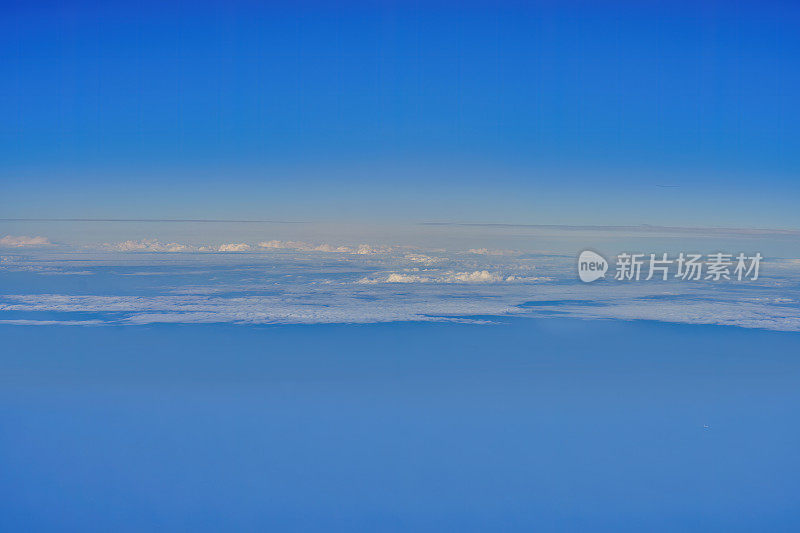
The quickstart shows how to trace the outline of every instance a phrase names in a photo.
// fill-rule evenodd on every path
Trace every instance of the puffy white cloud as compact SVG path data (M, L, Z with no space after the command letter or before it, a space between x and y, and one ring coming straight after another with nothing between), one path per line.
M6 235L0 239L0 246L9 247L48 246L53 244L46 238L41 236L18 236Z
M370 255L377 254L388 253L392 251L391 247L384 246L380 246L374 247L367 244L360 244L357 248L354 253L361 255Z
M405 254L406 259L412 262L424 264L429 266L440 262L445 260L439 257L432 257L424 254L416 253Z
M447 275L444 279L445 282L454 283L491 283L503 281L503 279L501 275L497 273L493 273L486 270L480 270L482 271L466 272L457 272Z
M448 282L482 283L504 281L501 275L497 273L484 270L480 271L468 272L457 272L447 277Z
M244 243L227 243L219 246L218 251L223 252L238 252L247 251L251 249L251 245Z

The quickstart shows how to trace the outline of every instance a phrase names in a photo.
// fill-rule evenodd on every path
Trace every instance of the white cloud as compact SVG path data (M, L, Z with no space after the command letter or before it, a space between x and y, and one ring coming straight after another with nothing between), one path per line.
M139 240L129 240L113 244L106 244L105 247L124 252L191 252L195 251L206 252L238 252L251 250L252 248L249 244L243 243L225 243L217 247L208 245L198 247L174 242L170 243L163 243L156 239L143 239Z
M287 248L286 244L282 241L276 240L272 240L268 241L263 241L258 243L259 247L271 249L282 249Z
M475 248L467 250L469 254L483 255L488 255L497 256L508 255L514 252L507 250L495 250L484 248Z
M545 282L549 282L554 281L554 278L550 277L521 276L510 275L505 278L505 281L510 283L514 282L519 283L528 283Z
M239 252L251 250L251 246L245 243L227 243L219 246L218 251L223 252Z
M384 283L496 283L504 281L504 278L498 273L481 270L482 271L432 273L424 275L416 274L409 274L398 272L389 273L385 278L361 278L357 283L365 284ZM512 275L507 281L517 281Z
M189 251L191 247L177 243L162 243L154 239L142 239L140 240L129 240L117 243L113 245L107 245L116 250L126 252L131 251L156 252L178 252Z
M498 282L504 279L497 273L491 273L485 269L480 271L468 272L458 272L448 275L445 279L446 282L459 283L477 283Z
M89 312L101 314L103 324L196 323L366 323L417 320L426 321L472 321L464 317L485 313L500 315L514 311L505 302L469 301L461 298L445 300L421 295L402 300L393 298L370 301L312 293L265 295L233 297L219 297L203 295L118 296L45 294L19 295L5 295L0 301L0 311L43 311L64 313Z
M40 236L18 236L6 235L0 239L0 246L11 247L45 246L53 245L47 238Z
M391 273L385 280L386 283L404 283L427 282L431 279L425 277L413 274Z
M345 246L333 246L329 244L322 244L314 247L310 251L331 252L341 253L346 252L351 252L351 249Z
M323 244L316 245L300 241L287 241L271 240L269 241L263 241L257 244L259 247L269 249L284 249L300 251L311 251L335 253L351 253L354 251L350 248L345 246L335 246L323 243Z
M361 255L370 255L377 254L388 253L392 251L391 247L384 246L380 246L374 247L367 244L360 244L354 253Z
M104 244L103 247L119 251L166 252L189 252L193 251L208 252L239 252L257 249L276 250L291 250L305 252L343 253L362 255L382 254L391 252L393 248L386 246L372 246L365 243L355 247L331 245L327 243L315 244L299 241L285 241L273 240L260 242L255 246L241 242L224 243L218 246L204 245L198 247L174 242L170 243L163 243L156 239L142 239L140 240L129 240L112 244ZM46 239L39 237L4 237L0 243L13 246L50 244ZM19 239L25 239L25 244L18 244Z
M479 315L520 315L545 318L549 316L630 320L639 319L728 325L800 332L800 297L796 259L785 259L783 271L772 264L758 282L729 284L664 282L581 284L576 278L574 256L492 256L394 247L394 253L374 256L354 255L355 247L331 260L331 255L263 255L271 268L251 264L253 256L224 257L198 254L183 266L163 267L163 258L148 263L145 256L116 255L111 260L103 253L103 264L135 264L137 269L117 272L121 295L76 295L58 294L0 295L0 320L36 320L35 315L19 318L19 312L90 312L103 323L202 322L265 323L382 322L400 320L451 320ZM200 250L190 246L146 240L119 243L134 251ZM7 255L1 268L47 274L40 265L22 256ZM266 251L288 245L307 250L337 248L290 241L277 241L249 249ZM76 270L89 265L96 274L102 267L88 257L86 266L71 259L67 268ZM137 296L131 296L125 281L131 276L150 276L137 283ZM236 241L223 245L228 249L238 249ZM209 251L220 251L218 243L207 247ZM443 261L428 266L428 258ZM149 291L138 291L145 282ZM41 320L58 320L44 315Z
M424 254L416 253L405 254L405 258L412 262L424 264L429 266L440 262L445 260L442 258L436 257L432 257Z
M104 324L142 324L163 322L294 323L358 323L406 320L457 320L479 315L493 316L568 317L715 324L800 332L800 299L793 278L783 278L789 285L774 285L766 280L752 284L677 283L583 284L574 279L573 258L567 258L541 277L527 277L506 264L503 268L403 269L408 263L404 256L388 256L377 261L387 266L396 260L395 268L372 272L373 261L364 266L351 255L353 265L343 268L319 267L330 261L313 262L304 257L298 261L276 262L274 271L264 274L261 267L247 267L246 282L237 282L225 276L231 272L231 264L209 265L206 273L189 284L176 285L172 275L162 281L157 274L148 279L152 293L134 295L7 294L0 296L0 320L35 320L34 316L19 319L18 312L93 313ZM176 272L154 264L151 273ZM556 278L558 283L542 283Z
M281 249L311 252L348 253L362 255L368 255L392 252L392 248L387 246L373 246L366 244L361 244L354 248L346 246L337 246L325 243L319 244L313 244L301 241L287 241L272 240L259 242L257 246L267 249Z

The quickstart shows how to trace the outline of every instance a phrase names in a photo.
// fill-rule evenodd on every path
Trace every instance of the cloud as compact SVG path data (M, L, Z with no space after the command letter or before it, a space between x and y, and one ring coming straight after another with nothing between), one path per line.
M0 239L0 246L9 247L48 246L53 244L46 238L41 236L36 236L32 237L28 236L18 236L6 235Z
M382 283L497 283L506 280L502 275L498 273L481 270L482 271L464 272L450 272L425 274L425 275L396 272L389 273L385 278L361 278L357 283L367 284ZM516 277L510 276L507 281L516 281Z
M224 243L218 246L206 245L198 247L174 242L170 243L163 243L156 239L143 239L139 240L129 240L113 244L105 244L104 247L119 251L162 252L242 252L256 249L277 250L290 250L306 252L342 253L361 255L389 253L393 248L386 246L373 246L366 244L362 244L356 247L338 246L325 243L319 244L313 244L301 241L285 241L273 240L260 242L255 246L241 242ZM26 239L32 244L49 244L46 239L40 237L30 238L25 237L13 238L6 237L2 240L4 244L22 246L22 244L14 244L20 239Z
M269 241L263 241L258 243L259 247L270 249L283 249L287 247L283 241L275 240L271 240Z
M473 301L461 298L445 299L416 296L409 300L398 300L394 298L381 298L375 301L354 298L344 295L333 297L329 294L316 294L312 291L294 294L221 297L206 295L191 295L113 296L50 294L6 295L0 298L0 317L7 311L64 313L65 319L71 313L91 312L99 314L102 324L202 323L272 324L277 323L366 323L400 321L443 321L472 322L468 317L482 313L502 315L514 310L502 301L489 302L482 299Z
M341 246L337 246L325 243L321 244L313 244L301 241L287 241L272 240L259 242L257 246L267 249L281 249L310 252L347 253L361 255L368 255L392 252L392 248L387 246L373 246L366 244L361 244L356 247Z
M148 252L182 252L192 250L189 246L177 243L162 243L154 239L143 239L139 240L129 240L110 245L106 245L113 249L125 252L133 251Z
M312 251L334 253L351 253L354 251L350 248L345 246L335 246L328 244L322 244L316 245L300 241L287 241L271 240L269 241L263 241L257 244L259 247L269 249L285 249L299 251Z
M218 251L223 252L238 252L247 251L251 249L251 245L244 243L226 243L219 246Z
M573 257L538 257L535 278L528 258L516 258L496 267L469 257L466 263L482 265L441 268L410 268L405 253L362 261L360 256L348 255L349 265L330 261L324 256L291 258L274 263L268 273L260 266L240 266L226 261L216 264L210 256L199 256L197 261L206 260L205 271L198 271L195 261L185 267L165 266L155 259L150 266L141 266L142 257L135 259L139 275L151 272L145 293L137 282L135 296L122 274L118 283L121 294L0 294L0 320L60 320L50 314L37 317L35 313L63 313L63 321L83 318L69 313L92 313L92 318L107 324L190 323L360 323L417 320L467 320L475 316L571 317L584 319L653 320L668 322L715 324L800 332L800 293L797 288L797 270L782 271L780 276L749 284L682 283L677 282L583 284L575 278ZM463 264L464 254L458 254L447 264ZM199 274L187 282L184 274ZM93 272L101 272L103 267L93 266ZM177 285L175 273L183 273Z
M388 253L392 251L392 248L387 246L382 246L374 247L367 244L360 244L354 253L361 255L367 255Z
M118 251L127 252L169 252L173 253L182 252L192 252L196 251L205 252L236 252L247 251L253 248L249 244L243 243L226 243L219 246L202 246L198 247L175 242L167 243L163 243L156 239L143 239L139 240L129 240L113 244L106 244L105 247Z
M405 254L406 259L412 262L419 263L429 266L440 262L445 260L444 258L436 257L432 257L424 254L416 253Z
M141 324L162 322L295 323L353 323L416 320L450 320L482 316L576 317L627 320L644 319L671 322L718 324L800 332L800 259L770 260L762 278L753 283L660 282L583 284L575 276L575 257L531 254L496 257L485 254L471 255L464 253L468 246L452 251L394 247L394 253L370 256L356 254L353 245L340 255L296 253L278 256L268 252L288 245L310 251L341 248L322 244L276 241L263 247L249 243L251 251L261 251L270 268L252 264L252 255L225 258L199 253L190 262L165 265L163 260L133 254L99 255L108 266L99 265L88 255L84 264L73 259L61 266L43 266L14 250L0 257L0 268L48 275L54 267L70 271L91 266L92 273L109 272L118 276L119 295L63 294L0 295L0 320L60 320L53 316L33 313L64 313L63 320L84 319L67 313L92 313L91 318L110 324ZM196 246L145 240L119 243L132 251L201 250ZM240 249L234 236L231 243L206 245L209 252ZM147 276L132 286L130 276ZM114 265L135 265L135 269L116 269ZM442 259L431 266L426 263L432 259Z
M757 300L762 296L720 295L718 289L686 288L684 293L670 291L665 294L663 287L633 286L610 292L601 288L588 289L584 286L556 284L523 287L505 283L463 285L457 290L447 284L407 285L400 292L390 284L374 283L368 286L340 284L321 292L309 286L291 285L284 291L254 294L251 286L238 289L222 285L223 292L190 294L114 295L20 294L0 296L0 322L24 320L12 315L21 312L64 313L64 320L71 320L69 313L91 313L99 315L91 323L117 324L180 323L359 323L416 320L449 320L477 315L549 317L554 315L587 319L654 320L668 322L715 324L788 331L800 331L800 311L794 302ZM422 275L413 273L392 273L396 283L405 283ZM48 316L42 320L58 320Z
M505 281L511 283L513 282L522 283L551 282L555 280L555 279L551 277L539 276L540 277L532 276L520 276L510 275L505 278Z
M392 273L386 278L385 283L409 283L422 282L422 283L430 281L431 279L417 275L412 275L400 273Z
M334 246L327 244L322 244L311 248L311 251L332 252L340 253L345 252L351 252L351 249L345 246Z
M497 256L508 255L514 252L507 250L495 250L484 248L475 248L467 250L469 254L483 255L488 255Z
M497 273L491 273L485 269L480 271L468 272L457 272L449 275L445 278L445 282L454 283L490 283L504 281L501 275Z

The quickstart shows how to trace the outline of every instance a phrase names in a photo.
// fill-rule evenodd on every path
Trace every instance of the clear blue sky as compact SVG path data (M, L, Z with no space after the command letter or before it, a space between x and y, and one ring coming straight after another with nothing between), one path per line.
M258 8L255 2L224 6L207 2L39 5L11 2L0 6L0 184L0 217L274 218L303 220L444 221L580 224L646 224L800 227L800 134L800 7L791 3L631 2L621 3L573 2L460 4L360 2L337 5L304 2Z

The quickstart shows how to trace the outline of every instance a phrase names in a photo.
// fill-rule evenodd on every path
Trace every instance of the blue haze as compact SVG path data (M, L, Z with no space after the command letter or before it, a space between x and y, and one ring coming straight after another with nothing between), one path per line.
M49 327L45 336L39 328L0 326L4 347L0 412L3 481L0 485L0 528L11 531L110 529L118 531L353 531L529 530L546 531L793 531L800 527L796 411L800 373L798 335L713 326L516 319L497 326L399 323L379 325L229 326Z

